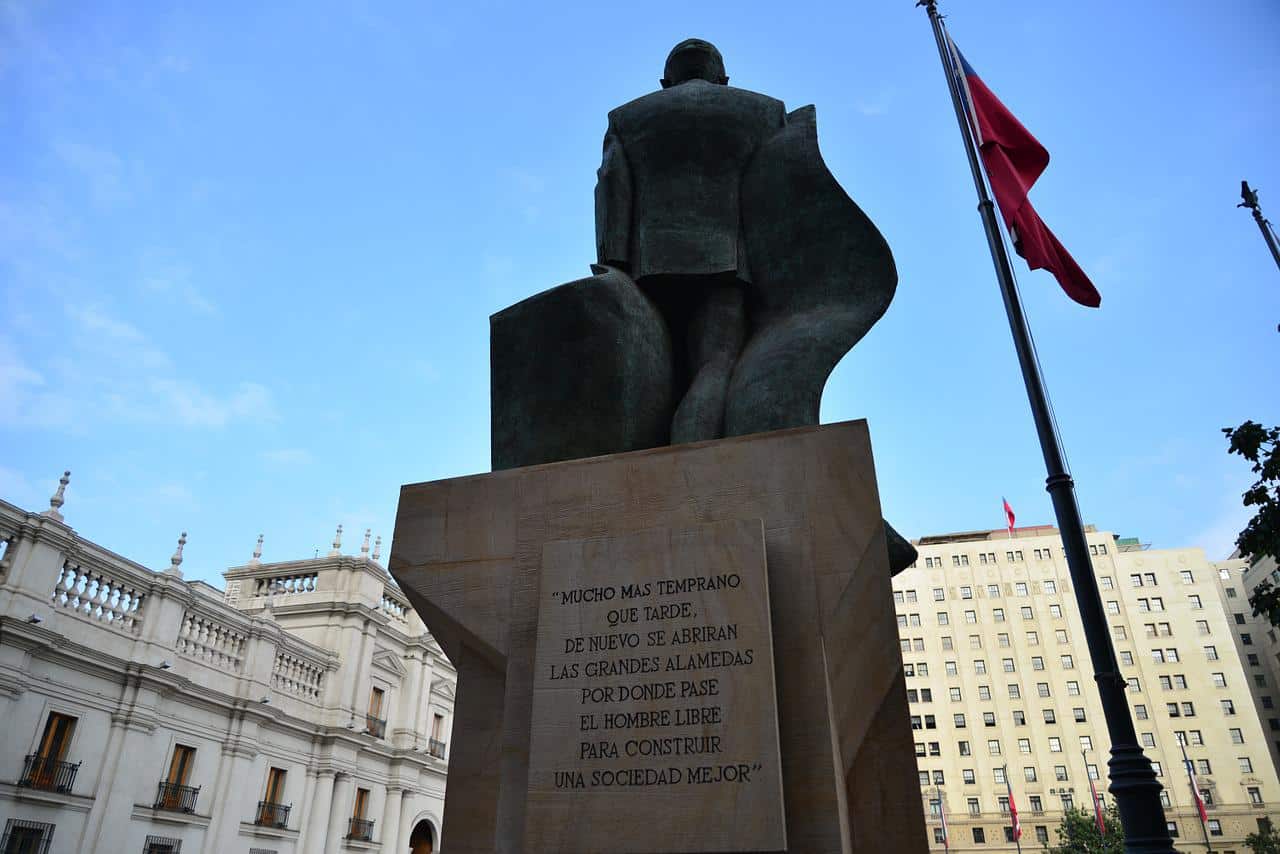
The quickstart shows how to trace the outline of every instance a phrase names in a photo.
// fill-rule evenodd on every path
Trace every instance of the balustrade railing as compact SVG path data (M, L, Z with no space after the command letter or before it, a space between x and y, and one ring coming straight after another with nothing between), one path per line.
M175 647L178 653L231 673L240 673L243 666L247 635L242 631L205 614L189 610L184 615Z
M444 759L446 751L446 742L432 738L428 740L428 753L437 758Z
M390 617L400 622L406 622L407 618L408 610L407 606L396 598L386 593L381 597L380 610L385 613Z
M351 840L363 841L367 842L372 840L372 834L374 823L373 819L353 818L349 819L349 830L347 838Z
M50 600L53 607L66 609L80 616L97 621L136 635L140 632L145 594L137 585L121 581L98 569L81 567L67 561L58 576Z
M157 797L153 809L179 812L191 814L195 812L195 806L201 788L161 781L158 785Z
M272 672L272 686L276 689L312 701L319 701L322 694L325 669L323 665L303 658L299 655L286 650L281 650L277 652Z
M253 596L282 596L296 593L313 592L316 588L318 573L298 573L253 579L254 589Z
M80 763L72 763L34 754L25 756L23 772L18 784L19 786L63 793L71 792Z
M286 829L292 804L287 805L266 801L259 801L254 821L255 825Z

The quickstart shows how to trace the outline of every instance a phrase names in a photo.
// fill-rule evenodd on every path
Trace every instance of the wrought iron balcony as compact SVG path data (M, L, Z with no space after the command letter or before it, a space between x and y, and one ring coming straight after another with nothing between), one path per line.
M195 812L195 806L201 788L161 781L158 785L158 794L152 809L173 811L191 814Z
M432 738L428 742L428 753L437 758L444 759L446 751L446 742Z
M348 839L368 842L372 840L372 832L374 824L374 819L353 818L349 819L349 832L347 836Z
M380 739L385 738L386 725L387 721L376 717L372 715L366 715L366 733Z
M288 817L292 806L266 801L259 801L254 823L258 825L283 829L287 827Z
M35 754L30 754L25 757L23 773L18 785L22 786L63 793L71 792L80 763L71 763Z

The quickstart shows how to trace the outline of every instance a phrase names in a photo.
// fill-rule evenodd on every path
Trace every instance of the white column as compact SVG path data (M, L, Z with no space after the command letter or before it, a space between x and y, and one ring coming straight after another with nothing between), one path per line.
M324 850L325 854L337 854L341 845L341 841L345 837L350 816L350 796L352 784L351 774L341 773L336 778L333 797L329 813L328 831L325 839Z
M395 854L398 850L396 845L399 833L400 823L400 812L403 799L403 788L391 784L387 788L381 830L381 854Z
M300 826L300 835L297 850L301 852L308 852L323 845L329 816L329 811L332 805L335 783L335 772L330 769L322 769L317 772L317 778L311 803L305 823Z
M408 851L409 839L413 829L411 824L414 806L414 797L416 793L411 790L405 790L402 794L399 831L398 836L399 840L397 850L403 853Z

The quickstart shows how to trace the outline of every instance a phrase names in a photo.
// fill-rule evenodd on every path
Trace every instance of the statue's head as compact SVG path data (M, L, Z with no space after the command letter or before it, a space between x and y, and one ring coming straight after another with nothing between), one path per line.
M729 79L726 75L722 56L716 47L709 42L699 39L687 39L676 45L669 54L664 69L664 76L660 82L664 89L695 79L699 79L721 85L727 85Z

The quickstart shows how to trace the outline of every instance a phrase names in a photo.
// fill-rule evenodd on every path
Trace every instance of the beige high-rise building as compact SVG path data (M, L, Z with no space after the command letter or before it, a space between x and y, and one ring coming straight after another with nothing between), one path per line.
M1230 627L1233 631L1237 652L1246 669L1254 707L1268 737L1267 744L1273 765L1280 771L1280 643L1277 630L1265 615L1255 617L1248 599L1260 582L1268 581L1274 586L1280 586L1280 572L1274 560L1265 557L1252 565L1240 560L1229 561L1230 570L1220 577L1219 584Z
M1024 844L1034 851L1042 841L1054 842L1066 807L1090 808L1090 777L1104 799L1110 744L1070 577L1056 528L1046 526L951 534L920 539L918 562L893 579L921 790L933 848L943 848L939 810L945 807L951 851L1013 850L1005 769L1020 816ZM1156 767L1172 835L1181 850L1205 850L1206 833L1215 852L1244 851L1243 838L1280 813L1280 782L1270 756L1271 738L1254 710L1251 676L1238 651L1224 584L1245 569L1242 561L1209 562L1201 548L1156 549L1088 527L1087 540L1141 743ZM1179 744L1185 744L1210 817L1202 831Z

